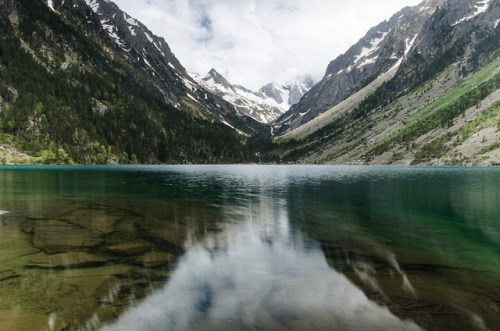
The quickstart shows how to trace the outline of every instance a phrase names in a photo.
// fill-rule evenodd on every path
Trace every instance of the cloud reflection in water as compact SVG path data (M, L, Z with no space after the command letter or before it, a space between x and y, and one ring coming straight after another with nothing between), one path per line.
M165 288L153 294L140 305L124 314L115 324L105 327L104 330L191 330L195 329L214 330L242 328L275 330L296 329L338 329L347 330L376 329L419 330L414 323L402 321L384 308L371 301L343 275L329 268L319 247L308 247L296 242L253 240L248 237L242 240L233 241L224 248L212 253L201 247L191 248L182 259Z
M221 207L224 221L220 232L207 236L197 243L191 243L165 287L154 293L141 304L122 315L115 324L107 326L103 330L230 330L237 329L260 330L288 330L292 329L309 330L363 330L420 330L416 324L400 320L387 309L369 300L365 294L340 273L329 266L321 249L317 243L303 239L302 233L292 233L287 205L280 190L286 187L286 176L282 174L271 178L251 176L253 185L230 185L225 181L228 192L220 193L225 199ZM244 190L253 187L252 191L237 192L240 200L234 205L234 187ZM274 185L268 185L271 179Z

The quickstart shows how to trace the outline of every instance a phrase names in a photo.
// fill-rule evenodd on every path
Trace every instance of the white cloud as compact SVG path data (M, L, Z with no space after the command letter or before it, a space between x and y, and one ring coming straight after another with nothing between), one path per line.
M204 74L213 67L227 77L231 82L255 89L271 81L284 82L297 76L309 73L316 79L321 79L329 62L345 51L365 34L369 28L390 17L405 6L418 4L421 0L357 0L353 1L337 0L114 0L122 9L145 24L156 34L165 38L176 55L188 71Z

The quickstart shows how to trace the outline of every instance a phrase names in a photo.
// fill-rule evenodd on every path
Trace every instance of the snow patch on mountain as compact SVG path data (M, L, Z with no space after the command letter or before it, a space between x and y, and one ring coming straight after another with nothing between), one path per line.
M467 21L481 14L486 12L489 8L490 4L492 0L481 0L483 1L478 1L474 7L472 7L476 10L470 15L463 18L459 20L453 24L451 25L453 26L457 25L465 21Z
M152 65L147 61L145 57L143 57L143 60L146 64L147 65L152 69L154 69Z
M366 65L375 63L378 58L375 54L380 48L382 42L391 31L391 30L385 32L377 32L382 34L381 37L372 39L370 42L370 47L363 47L361 51L355 58L352 65L347 68L348 73L355 68L361 68ZM341 74L344 71L342 70L337 73L337 75ZM364 61L360 63L361 59Z
M184 84L188 89L192 91L196 91L197 89L197 88L191 81L184 77L182 77L182 80Z
M131 26L128 27L130 32L132 36L136 36L137 35L133 27Z
M54 11L55 11L54 5L53 4L53 0L47 0L47 4L50 9Z
M379 76L380 77L381 77L394 70L398 68L409 53L413 47L418 36L418 34L417 34L412 38L407 38L405 41L405 47L404 56L400 58L399 59L395 53L391 55L390 59L393 59L398 60L388 71Z
M418 34L417 34L412 38L414 39L407 38L406 41L405 57L406 57L413 47L414 43L418 36Z
M99 4L97 0L85 0L86 4L91 8L94 13L98 14L99 10Z
M149 42L153 43L153 39L148 33L144 31L144 33L146 37L149 41Z
M361 54L357 55L354 61L356 63L363 58L367 57L379 49L380 44L385 38L389 33L390 31L386 32L384 32L380 38L376 38L371 41L370 44L370 48L364 47L362 49Z
M367 58L365 61L358 65L358 68L360 68L366 65L370 64L374 64L376 61L378 57L374 57L376 58Z
M290 90L283 87L280 87L281 95L282 93L283 104L287 105L286 106L286 110L288 110L292 104L290 97L291 92L290 91Z
M106 19L102 20L100 20L101 25L113 41L121 47L125 47L126 44L125 43L117 34L116 28L114 25L108 24L110 22Z
M125 13L124 14L124 18L126 22L132 26L139 26L137 21L133 18L129 16Z
M165 55L161 49L157 44L156 42L153 42L153 44L162 55L164 58L165 56Z

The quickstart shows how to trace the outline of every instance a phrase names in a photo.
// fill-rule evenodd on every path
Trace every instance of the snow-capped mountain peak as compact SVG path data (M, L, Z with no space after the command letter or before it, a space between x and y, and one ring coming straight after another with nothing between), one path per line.
M202 79L206 84L213 85L223 86L225 89L232 90L234 91L234 87L220 74L214 69L212 68L207 75L203 78Z
M303 94L309 90L314 84L311 78L308 76L301 81L281 86L275 83L266 84L257 91L252 91L240 85L233 85L219 73L215 69L211 69L207 75L203 77L197 74L190 74L196 81L213 93L218 95L228 102L234 105L240 116L247 115L262 123L271 123L288 110L291 106L299 101Z

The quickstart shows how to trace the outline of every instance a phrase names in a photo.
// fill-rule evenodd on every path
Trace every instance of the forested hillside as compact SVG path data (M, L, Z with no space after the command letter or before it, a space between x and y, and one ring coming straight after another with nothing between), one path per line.
M43 1L35 0L2 1L0 11L0 125L1 129L0 142L3 147L0 151L0 160L5 163L18 156L16 162L55 163L200 163L215 163L252 161L244 146L244 137L229 126L213 118L203 118L185 110L177 109L169 103L162 92L141 68L130 64L117 46L96 35L92 30L71 23L48 7ZM6 157L9 149L18 150L35 158L29 158L19 153Z

